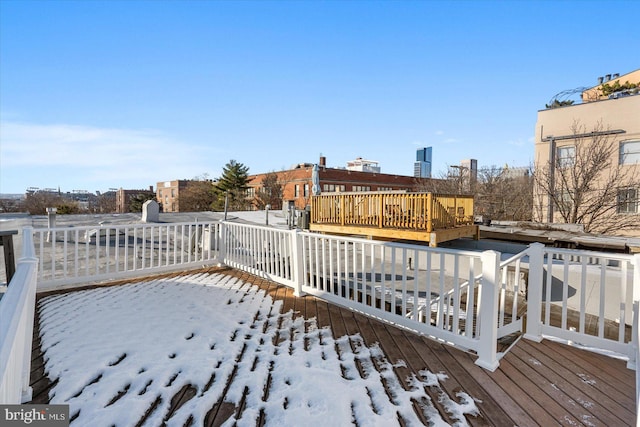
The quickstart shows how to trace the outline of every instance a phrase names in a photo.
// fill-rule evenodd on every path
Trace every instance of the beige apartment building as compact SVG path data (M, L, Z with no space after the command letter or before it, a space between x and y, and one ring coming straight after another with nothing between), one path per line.
M621 76L615 75L599 79L599 84L582 92L582 103L557 107L539 111L535 132L535 166L537 181L534 191L534 218L544 223L567 222L567 212L573 210L578 223L582 223L586 231L633 236L640 236L640 69ZM586 160L607 166L595 176L585 176L584 171L590 170ZM599 159L591 158L599 144L608 148ZM587 212L588 208L595 212Z

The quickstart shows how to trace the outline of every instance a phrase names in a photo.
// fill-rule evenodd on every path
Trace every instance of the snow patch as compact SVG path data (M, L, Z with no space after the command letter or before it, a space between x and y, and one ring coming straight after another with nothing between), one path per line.
M316 320L296 317L292 311L281 313L282 302L272 300L264 291L237 278L218 274L196 274L141 283L74 292L45 298L40 302L41 338L46 373L55 384L50 393L51 403L70 404L70 414L77 416L71 425L132 425L149 413L144 425L182 426L190 419L194 425L202 425L209 410L218 403L245 409L234 411L224 425L252 425L262 416L268 425L289 426L299 425L301 419L307 426L347 425L355 421L358 425L384 426L401 417L406 425L423 425L413 407L418 402L424 415L435 426L447 425L429 397L434 395L455 425L467 425L465 415L478 416L477 400L459 389L452 399L442 387L447 375L423 370L407 379L408 391L397 377L394 368L407 366L402 360L390 361L377 344L367 346L359 334L334 338L330 329L318 327ZM190 389L193 396L171 414L171 399L182 389Z

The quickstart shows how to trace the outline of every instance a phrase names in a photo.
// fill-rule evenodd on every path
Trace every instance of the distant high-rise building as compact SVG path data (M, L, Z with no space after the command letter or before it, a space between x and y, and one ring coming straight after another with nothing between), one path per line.
M471 182L475 182L477 179L478 168L476 159L465 159L460 162L460 166L466 171L465 173Z
M416 161L414 164L414 177L423 178L431 178L432 168L432 147L427 147L417 150L416 155Z

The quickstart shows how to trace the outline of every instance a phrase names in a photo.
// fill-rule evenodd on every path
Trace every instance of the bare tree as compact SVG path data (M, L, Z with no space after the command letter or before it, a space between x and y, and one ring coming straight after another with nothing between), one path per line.
M254 203L259 209L264 209L266 205L270 205L272 209L282 209L283 184L278 180L278 174L274 172L270 172L264 176L261 182L261 186L256 193Z
M22 200L16 199L4 198L6 199L0 199L0 212L4 213L13 212L20 212L22 205Z
M491 166L479 169L476 176L471 176L467 169L459 167L450 167L448 172L439 174L439 178L419 181L416 186L417 190L441 194L464 195L474 195L474 214L483 215L493 220L531 221L533 200L533 183L531 167L523 170L506 167Z
M187 184L186 188L180 191L178 198L178 205L181 212L194 212L207 211L212 209L212 206L216 199L215 185L211 180L205 179L194 179Z
M38 191L34 192L28 192L22 204L22 209L28 212L32 215L46 215L46 209L50 207L57 207L64 204L64 200L60 194L56 192L42 191Z
M531 221L533 206L533 182L531 169L513 168L493 166L479 169L475 195L475 212L486 216L493 220Z
M89 211L93 213L111 213L116 212L116 195L114 191L110 191L99 195L89 203Z
M572 145L561 145L564 150L564 155L557 155L556 147L552 147L552 158L544 164L537 165L534 175L537 198L546 197L548 201L547 209L551 211L554 221L560 220L565 223L582 224L586 232L597 232L604 233L638 227L638 216L621 213L621 207L629 201L619 196L628 188L637 189L640 185L637 168L630 168L620 164L618 144L613 143L610 132L599 121L589 133L585 126L575 121L571 127L573 138L569 139Z
M464 172L460 169L450 167L448 172L440 172L437 178L423 179L416 179L416 190L440 194L470 194L470 191L465 191L464 179L465 181Z

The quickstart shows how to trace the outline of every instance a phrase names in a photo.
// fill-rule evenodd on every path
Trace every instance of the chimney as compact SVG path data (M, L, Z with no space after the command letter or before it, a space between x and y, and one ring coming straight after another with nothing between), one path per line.
M604 77L600 76L602 77L598 77L598 84L602 84L604 80Z
M151 192L154 192L153 188L155 188L151 185L149 188L150 193Z
M322 167L326 167L326 157L324 156L320 156L319 162L319 166Z
M611 74L607 74L606 76L605 74L605 82L607 82L611 80Z

